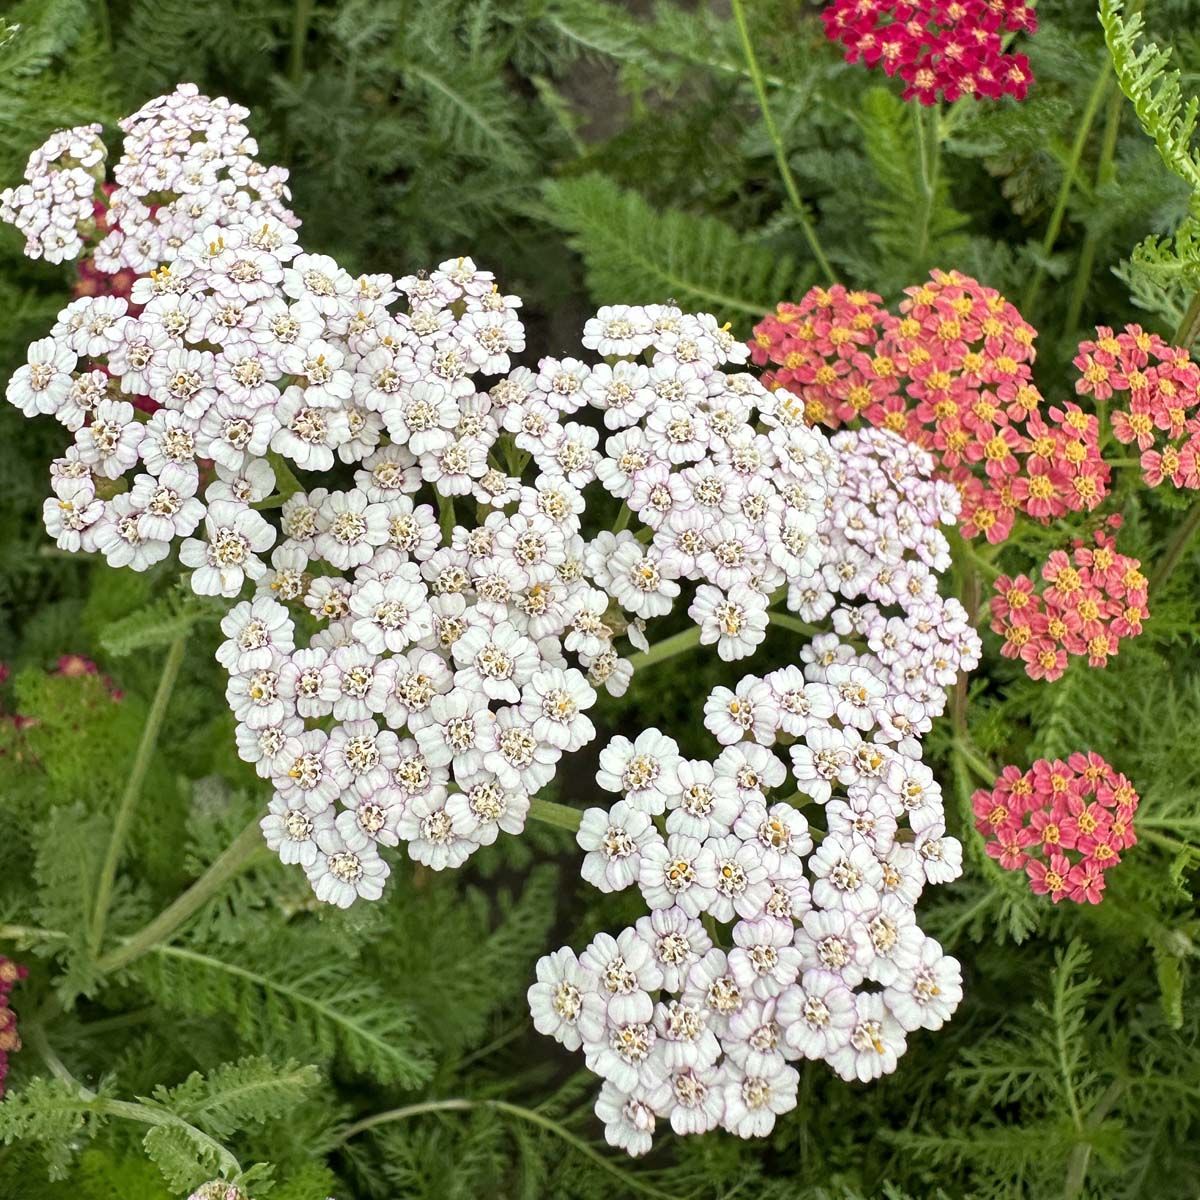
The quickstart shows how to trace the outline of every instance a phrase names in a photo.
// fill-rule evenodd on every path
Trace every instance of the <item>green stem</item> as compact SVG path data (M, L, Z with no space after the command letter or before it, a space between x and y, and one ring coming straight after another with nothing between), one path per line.
M1093 1148L1091 1141L1077 1141L1072 1151L1068 1163L1068 1169L1064 1187L1064 1200L1074 1200L1082 1191ZM1086 1130L1090 1132L1099 1126L1125 1090L1126 1082L1122 1080L1114 1080L1100 1097L1086 1119Z
M136 804L139 799L169 701L181 667L186 646L186 634L173 641L168 650L157 689L147 716L132 768L118 807L105 859L102 867L92 916L89 944L94 956L102 944L114 886L117 868Z
M916 127L921 181L924 203L917 246L916 261L923 263L928 250L929 235L940 171L941 143L940 131L941 117L940 106L927 113L924 105L916 103L910 105Z
M246 869L264 846L257 817L237 837L193 884L155 918L108 954L100 958L97 964L99 970L106 973L121 969L166 940L231 879Z
M454 502L453 498L438 492L437 497L439 516L439 524L445 544L451 543L456 522Z
M1183 852L1195 854L1200 853L1200 849L1194 845L1138 825L1138 833L1139 839L1150 842L1177 854Z
M955 744L955 750L959 753L966 764L973 769L979 778L990 786L995 783L999 773L997 769L991 765L973 748L971 744L960 737L956 737Z
M103 45L107 52L111 55L114 48L111 20L108 4L108 0L96 0L96 16L98 28Z
M40 941L59 940L65 940L70 936L63 932L16 924L0 925L0 940L32 944Z
M579 829L582 815L579 810L554 802L535 797L530 800L529 817L540 822L573 832Z
M960 538L955 551L967 559L976 567L993 580L1004 573L991 561L980 554L967 538Z
M1149 579L1148 591L1153 594L1164 584L1180 561L1200 525L1200 501L1196 501L1190 509L1186 518L1177 528L1162 558L1157 564Z
M1089 96L1071 148L1062 183L1041 246L1042 263L1038 264L1021 304L1022 313L1028 314L1045 278L1044 261L1051 253L1059 235L1086 142L1099 107L1114 78L1110 59L1106 56L1104 63Z
M669 659L694 648L700 644L700 630L698 626L690 627L651 646L649 650L632 655L628 660L636 672L642 669Z
M675 1200L670 1194L644 1182L611 1161L583 1139L566 1128L560 1123L536 1111L496 1099L469 1100L464 1097L422 1102L382 1112L355 1122L344 1130L335 1144L339 1146L361 1133L384 1124L397 1122L432 1113L463 1112L486 1108L534 1125L558 1137L599 1167L622 1182L624 1186L661 1200Z
M821 632L818 628L788 613L771 610L767 613L769 624L809 637Z
M1077 329L1092 277L1099 240L1099 234L1095 228L1089 228L1086 232L1068 304L1063 330L1069 335ZM1114 177L1115 171L1114 163L1124 97L1120 89L1114 89L1109 97L1096 176L1096 187L1097 191Z
M820 269L830 283L836 282L836 276L824 252L812 222L807 206L801 197L796 181L789 165L786 152L771 110L766 91L765 81L757 59L749 29L742 0L731 0L731 6L750 76L753 83L766 130L774 148L775 156L785 191L798 219L806 240Z
M310 21L314 6L314 0L295 0L291 38L288 72L289 80L293 86L298 85L303 74L305 49Z
M1196 337L1200 321L1200 289L1193 296L1173 336L1173 344L1189 350Z

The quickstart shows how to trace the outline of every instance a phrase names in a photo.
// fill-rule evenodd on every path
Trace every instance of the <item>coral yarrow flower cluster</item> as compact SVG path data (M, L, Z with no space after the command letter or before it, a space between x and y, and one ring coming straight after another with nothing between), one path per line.
M1148 612L1148 583L1140 568L1140 560L1117 551L1114 535L1102 529L1095 532L1090 543L1080 538L1072 544L1071 552L1055 550L1039 570L1041 590L1028 575L997 577L990 606L992 630L1005 639L1001 651L1006 657L1019 658L1030 678L1052 680L1061 676L1068 666L1069 656L1086 656L1091 667L1102 667L1118 652L1120 640L1140 634ZM1108 525L1119 527L1119 517L1112 517Z
M20 1050L22 1045L17 1026L17 1013L11 1008L10 999L11 991L19 981L27 977L28 972L26 967L0 955L0 1099L5 1095L5 1081L9 1067L9 1056Z
M1047 407L1032 378L1036 332L1001 294L957 272L934 271L928 283L907 288L897 316L886 311L877 295L835 287L811 289L798 304L784 303L755 327L753 361L773 365L763 378L768 386L785 388L802 398L809 422L833 428L858 420L897 432L925 447L936 457L942 475L956 484L963 494L962 531L967 538L982 535L995 544L1009 536L1017 512L1047 523L1067 513L1092 511L1109 492L1111 470L1100 455L1097 418L1070 402Z
M835 0L822 13L827 36L844 47L846 60L881 69L889 76L898 75L905 82L904 99L916 99L925 106L970 95L979 99L1024 98L1033 79L1027 56L1004 50L1004 35L1019 32L1034 33L1038 25L1033 7L1018 0Z
M1076 384L1076 393L1093 397L1098 404L1111 404L1112 435L1122 444L1137 444L1144 481L1153 488L1167 480L1178 489L1200 489L1200 369L1184 348L1174 346L1136 325L1127 325L1119 334L1107 327L1097 327L1095 339L1081 342L1074 362L1081 375Z
M959 602L939 598L935 576L950 563L938 524L958 509L953 487L930 479L930 456L886 431L862 430L834 436L849 482L822 537L837 545L829 586L850 600L869 594L874 602L833 612L836 633L818 635L802 653L802 663L714 689L705 706L705 724L722 748L713 758L685 759L674 740L655 729L613 739L601 753L597 783L619 797L610 808L588 808L578 834L585 878L607 893L637 886L650 912L615 935L600 933L578 956L567 946L542 959L528 997L536 1028L582 1054L603 1082L596 1106L610 1143L636 1155L648 1151L660 1120L682 1135L722 1127L742 1137L763 1136L797 1103L798 1060L826 1060L844 1079L867 1081L894 1070L912 1032L941 1027L962 997L960 965L916 925L915 905L925 886L953 880L961 871L961 847L947 832L940 789L921 757L920 738L945 703L945 687L978 660L979 643ZM848 571L835 565L848 548L864 554ZM908 576L901 543L919 548L917 557ZM718 924L729 926L720 948L712 936Z
M1015 766L1005 767L992 789L977 790L971 799L978 830L985 838L987 853L1008 870L1025 870L1035 894L1048 894L1055 904L1064 898L1079 903L1100 903L1105 887L1105 873L1120 862L1120 852L1137 844L1133 823L1140 798L1128 780L1095 753L1077 752L1067 760L1039 760L1026 772Z

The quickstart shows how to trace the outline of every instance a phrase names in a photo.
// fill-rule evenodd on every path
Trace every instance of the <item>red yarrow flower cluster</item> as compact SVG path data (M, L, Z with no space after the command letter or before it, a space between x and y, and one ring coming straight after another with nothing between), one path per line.
M10 1055L20 1050L22 1045L17 1028L17 1013L10 1007L9 998L10 992L17 982L27 977L27 969L0 954L0 1099L5 1095L5 1080L8 1072Z
M811 289L798 304L782 303L756 326L751 346L754 362L773 367L763 374L768 387L788 389L802 401L808 422L835 428L859 419L905 436L928 450L963 496L962 534L1000 543L1009 535L1018 511L1047 524L1069 512L1092 511L1108 494L1112 471L1100 455L1098 419L1071 402L1047 407L1031 376L1037 332L1001 294L958 272L933 271L929 283L907 288L897 316L886 311L878 295L835 287Z
M1039 593L1029 575L1001 576L995 581L991 609L991 629L1005 639L1000 653L1010 658L1020 658L1030 679L1056 680L1066 670L1069 656L1086 656L1091 667L1103 667L1118 651L1120 640L1141 634L1143 621L1148 618L1148 583L1140 568L1140 560L1117 551L1114 536L1102 529L1095 532L1092 544L1076 539L1070 555L1064 550L1053 551L1039 572L1043 586ZM1110 527L1120 526L1116 517L1109 519Z
M1064 898L1079 903L1100 903L1105 887L1105 872L1120 862L1120 852L1137 844L1133 821L1140 798L1130 782L1096 753L1079 751L1066 760L1039 760L1025 773L1015 766L1006 766L991 790L980 789L971 796L977 829L985 837L987 853L1006 869L1026 871L1034 894L1048 894L1055 904Z
M1034 78L1026 55L1005 53L1002 41L1005 32L1036 32L1037 24L1033 8L1016 0L835 0L822 13L827 37L845 47L845 61L882 69L889 77L898 75L907 85L902 97L933 106L941 97L951 102L963 96L994 100L1006 95L1022 100Z
M1108 327L1097 327L1095 340L1081 341L1074 363L1080 374L1075 391L1094 397L1099 404L1119 396L1123 407L1113 407L1111 418L1113 436L1123 444L1137 443L1144 481L1153 488L1168 479L1176 488L1200 489L1200 368L1186 351L1135 325L1128 325L1118 334Z

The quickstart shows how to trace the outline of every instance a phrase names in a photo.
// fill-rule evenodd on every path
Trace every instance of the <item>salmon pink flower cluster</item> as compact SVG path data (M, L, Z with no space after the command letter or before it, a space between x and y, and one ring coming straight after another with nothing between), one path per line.
M1119 334L1107 327L1097 327L1095 339L1081 342L1074 362L1081 375L1076 384L1076 393L1093 397L1097 403L1110 403L1113 436L1122 444L1137 444L1144 481L1153 488L1166 480L1179 489L1200 489L1200 369L1185 348L1173 346L1137 325L1127 325Z
M4 1098L5 1082L9 1067L9 1056L20 1050L22 1045L17 1026L17 1013L11 1008L9 998L12 990L19 981L27 977L27 969L0 954L0 1098Z
M1001 576L995 581L991 607L991 629L1005 639L1000 653L1021 660L1030 679L1056 680L1067 669L1070 656L1086 657L1091 667L1103 667L1118 652L1120 640L1140 634L1148 612L1148 584L1137 559L1117 551L1114 535L1102 529L1095 532L1091 543L1076 539L1070 551L1054 550L1040 569L1040 591L1028 575ZM1110 518L1110 526L1119 524L1119 518Z
M1005 766L992 789L977 790L971 799L978 831L986 838L986 852L1007 870L1025 870L1035 894L1048 894L1055 904L1064 898L1074 902L1097 904L1103 899L1106 872L1120 862L1121 852L1137 844L1133 821L1140 798L1126 777L1093 752L1077 752L1066 761L1037 760L1030 770L1022 772L1018 766Z
M675 740L655 728L612 739L599 756L598 785L618 797L610 808L587 808L576 839L585 852L582 875L605 893L637 887L650 913L615 935L601 932L579 956L566 946L541 959L528 999L536 1028L583 1055L602 1083L596 1109L611 1144L637 1156L649 1150L659 1121L684 1135L721 1127L741 1137L764 1136L797 1103L798 1061L823 1059L845 1080L868 1081L894 1070L914 1031L941 1028L962 996L960 965L917 926L915 906L925 887L951 881L961 872L961 846L947 833L940 789L921 757L921 738L945 704L947 686L978 661L979 641L958 601L939 599L936 576L950 564L938 523L958 511L954 488L929 478L931 458L887 431L841 431L832 440L845 474L821 540L863 552L845 571L836 552L827 587L847 600L869 595L872 602L834 612L835 633L817 635L795 664L713 690L705 706L705 725L722 748L712 758L684 759ZM713 942L717 925L729 926L723 948ZM903 548L916 547L915 560L905 563Z
M1023 100L1033 79L1027 57L1004 50L1004 34L1037 31L1034 7L1019 0L835 0L822 13L828 38L844 46L846 61L881 69L889 76L899 75L906 85L902 98L933 106L940 98L951 102L965 96L994 100L1006 95Z
M763 377L768 386L787 389L801 399L808 421L832 428L859 420L901 434L932 452L942 474L959 488L963 496L962 531L966 537L984 536L992 544L1007 539L1018 512L1048 523L1068 513L1093 511L1109 492L1111 470L1100 455L1098 420L1073 403L1047 406L1032 379L1036 332L1001 294L957 272L934 271L928 283L907 288L897 316L887 311L876 294L848 291L840 285L810 290L798 304L784 303L755 327L753 361L773 366Z

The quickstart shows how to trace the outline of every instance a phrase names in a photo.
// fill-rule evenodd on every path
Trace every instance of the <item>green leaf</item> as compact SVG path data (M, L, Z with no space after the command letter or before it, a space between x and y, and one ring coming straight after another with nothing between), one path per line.
M193 1072L183 1083L171 1088L159 1086L152 1095L156 1103L219 1138L227 1139L249 1124L261 1124L286 1115L293 1106L303 1101L319 1082L320 1074L316 1067L289 1060L280 1064L265 1056L252 1056L221 1065L207 1074Z
M720 320L746 314L758 318L798 284L794 260L741 238L732 228L713 218L671 210L654 210L640 195L595 172L584 176L547 183L544 192L551 219L568 234L569 243L583 258L589 289L596 303L660 303L672 300L684 308L713 312Z
M1121 89L1133 105L1144 130L1154 141L1163 162L1195 191L1200 189L1200 157L1193 145L1200 113L1200 101L1195 97L1184 100L1180 83L1181 71L1170 68L1173 52L1152 42L1140 47L1138 42L1144 28L1144 20L1140 12L1126 17L1124 0L1100 0L1100 19Z
M59 1080L38 1077L31 1080L22 1088L6 1096L0 1107L0 1142L7 1147L17 1142L33 1143L42 1151L51 1179L63 1179L67 1177L69 1166L89 1123L90 1103L68 1084Z
M220 620L228 606L213 598L197 596L182 586L140 609L105 626L99 636L100 643L107 653L115 657L123 657L138 651L165 646L191 631L202 622Z
M431 1071L423 1044L413 1036L411 1010L382 993L376 982L357 972L353 962L329 953L328 939L308 939L303 932L276 928L247 944L214 948L160 944L134 968L159 1002L178 1011L200 1014L223 1013L231 1017L245 1043L258 1049L293 1049L302 1043L307 1057L323 1062L340 1057L348 1066L381 1082L413 1087L427 1079Z

